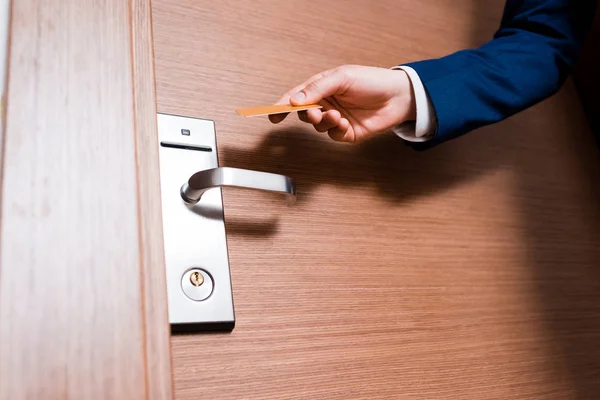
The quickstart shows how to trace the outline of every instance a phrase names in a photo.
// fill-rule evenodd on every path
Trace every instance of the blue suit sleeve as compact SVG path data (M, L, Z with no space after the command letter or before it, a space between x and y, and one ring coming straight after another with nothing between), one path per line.
M500 27L493 39L479 48L461 51L441 58L406 64L417 71L430 97L437 116L438 127L433 139L424 143L410 144L417 149L426 149L480 127L502 120L551 96L562 86L574 63L581 44L591 24L594 15L595 0L507 0Z

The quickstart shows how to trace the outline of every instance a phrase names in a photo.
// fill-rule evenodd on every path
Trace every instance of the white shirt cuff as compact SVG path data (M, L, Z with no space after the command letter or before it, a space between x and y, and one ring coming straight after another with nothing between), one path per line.
M417 72L412 68L408 66L396 66L391 69L397 70L400 69L406 72L411 82L414 94L416 109L416 121L407 121L392 128L392 131L401 138L407 141L414 142L424 142L432 138L437 128L437 122L434 108L421 80Z

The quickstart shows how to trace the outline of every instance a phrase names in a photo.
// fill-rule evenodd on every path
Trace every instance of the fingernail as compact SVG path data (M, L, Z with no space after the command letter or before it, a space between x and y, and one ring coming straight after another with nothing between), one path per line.
M299 102L303 101L305 97L305 93L303 92L298 92L291 96L291 100L295 102Z

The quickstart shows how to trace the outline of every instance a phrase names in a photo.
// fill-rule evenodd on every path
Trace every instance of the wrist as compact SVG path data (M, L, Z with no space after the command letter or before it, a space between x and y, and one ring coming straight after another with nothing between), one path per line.
M398 111L398 119L397 123L403 123L409 121L415 121L417 116L417 108L415 96L415 93L411 79L407 72L401 69L398 69L393 72L398 74L398 79L395 96L397 100L395 105Z
M417 110L414 88L411 79L406 71L402 70L404 76L405 76L407 83L406 90L404 91L407 110L407 117L405 121L412 121L416 120L416 108Z

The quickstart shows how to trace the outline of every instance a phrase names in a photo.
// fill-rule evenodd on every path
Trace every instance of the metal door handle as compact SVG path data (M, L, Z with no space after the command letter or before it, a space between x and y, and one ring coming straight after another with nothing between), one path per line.
M296 188L294 180L286 176L282 175L249 170L226 167L220 167L195 172L184 185L180 189L181 196L184 201L189 204L195 204L200 201L203 194L208 190L219 187L233 187L274 192L285 194L287 198L288 204L293 204L296 199Z
M229 186L270 191L283 194L292 202L296 199L296 187L294 181L286 176L233 168L220 168L218 163L215 124L210 120L163 114L157 114L158 129L162 215L169 316L172 332L230 331L236 326L222 198L220 186Z

